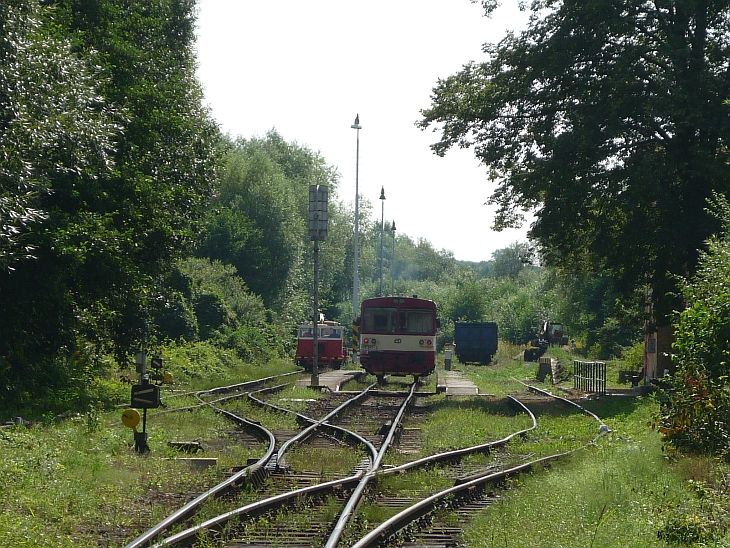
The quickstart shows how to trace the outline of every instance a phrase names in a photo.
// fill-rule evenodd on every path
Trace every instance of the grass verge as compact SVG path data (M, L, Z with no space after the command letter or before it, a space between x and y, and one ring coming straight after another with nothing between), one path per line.
M148 416L150 454L141 456L132 451L133 433L121 424L121 410L103 412L95 409L68 419L0 430L0 535L0 546L54 547L117 546L122 545L200 492L226 477L230 467L245 464L248 458L259 457L264 448L259 444L245 447L237 440L237 427L205 406L191 411L163 414L151 409ZM218 465L202 471L194 470L188 463L173 459L184 455L167 446L167 441L193 441L200 441L206 450L197 456L218 457ZM222 384L240 382L280 372L288 364L274 364L270 369L264 366L238 367L222 377ZM189 398L180 398L176 405L195 402ZM204 384L184 389L202 388Z
M658 434L646 426L659 409L653 398L599 401L592 403L593 411L603 417L614 432L597 445L578 452L566 462L555 464L547 471L533 473L511 483L511 488L503 493L502 500L482 513L464 529L464 540L468 546L552 547L577 546L651 546L681 545L730 546L728 503L711 485L718 486L716 474L727 477L727 469L710 466L700 482L691 483L686 469L698 470L690 463L706 460L697 457L667 458ZM695 485L702 484L709 495L698 497Z

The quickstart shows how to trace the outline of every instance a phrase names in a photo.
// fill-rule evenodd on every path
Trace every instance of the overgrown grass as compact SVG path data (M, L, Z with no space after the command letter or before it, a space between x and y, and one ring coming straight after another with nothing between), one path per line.
M225 477L229 467L245 464L248 458L259 457L263 450L261 445L245 447L237 439L235 426L205 406L194 410L167 414L149 410L147 427L151 454L141 456L133 452L133 433L121 424L121 410L103 412L96 409L69 419L35 424L32 428L16 427L0 431L0 536L0 546L97 546L101 543L122 545L197 494ZM192 469L188 463L174 459L183 455L168 446L167 441L200 441L206 451L198 456L218 458L218 466L199 471ZM233 371L226 375L223 385L277 373L283 367L275 364L271 367L233 368L244 377L236 377ZM193 404L197 401L189 397L175 398L175 405Z
M682 465L670 462L663 451L659 434L647 428L647 423L657 411L657 404L651 399L641 400L617 400L593 403L594 411L603 416L614 432L596 445L580 451L564 463L553 464L548 471L538 471L512 483L500 502L487 509L464 529L464 538L468 546L665 546L665 540L674 540L686 544L700 541L709 546L726 546L730 538L719 524L718 515L728 511L715 504L709 513L701 499L694 496ZM555 420L549 428L555 433ZM714 534L709 523L715 521Z
M111 544L122 544L113 540L114 536L135 528L139 514L149 515L146 501L155 499L150 495L164 486L166 492L182 493L203 488L217 472L212 469L202 474L193 472L186 463L168 459L173 455L162 442L164 438L174 438L152 422L148 425L153 455L141 457L131 451L132 433L120 424L114 428L102 428L99 424L111 422L112 416L84 417L53 426L37 426L31 429L19 427L0 432L0 483L2 490L0 501L0 540L4 546L98 546L100 532L105 530Z
M236 414L245 418L260 422L262 425L270 430L295 430L299 427L294 415L273 410L256 405L252 403L246 398L240 398L226 402L225 408Z
M219 386L238 383L297 370L294 363L288 360L279 359L263 364L246 363L235 355L233 351L212 347L208 348L205 343L197 343L181 347L171 347L163 352L165 367L173 376L173 388L183 384L188 390L203 390Z
M353 451L352 447L320 447L305 445L298 445L286 454L286 465L296 471L313 471L318 473L322 482L339 477L351 475L354 471L356 466L363 460L365 453L361 450Z
M424 456L461 448L482 444L500 439L516 431L529 427L532 423L526 414L518 412L503 399L460 397L448 397L443 393L428 398L425 410L428 414L424 421L414 421L406 417L405 428L420 428L420 446L418 454L405 456L392 452L386 455L386 463L395 465Z
M524 387L512 379L535 379L538 367L536 363L515 360L510 356L498 354L492 364L484 366L457 364L453 369L461 371L476 384L479 389L480 393L502 396L524 391Z
M537 409L534 404L528 405L537 416L538 424L537 428L524 439L514 440L509 449L511 454L537 458L576 449L588 443L599 434L599 424L595 419L577 410L553 403L543 409Z

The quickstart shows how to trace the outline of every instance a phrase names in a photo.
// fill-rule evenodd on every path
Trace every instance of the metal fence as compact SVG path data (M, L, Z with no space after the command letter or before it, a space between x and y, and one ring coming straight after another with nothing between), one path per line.
M606 362L589 362L574 360L573 365L574 373L573 371L574 389L595 393L606 393Z

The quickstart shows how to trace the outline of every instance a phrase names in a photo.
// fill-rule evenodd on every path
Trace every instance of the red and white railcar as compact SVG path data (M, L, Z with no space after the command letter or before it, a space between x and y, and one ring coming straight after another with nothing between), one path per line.
M438 326L436 305L433 301L411 297L378 297L364 300L361 305L360 328L360 363L367 372L376 375L380 381L386 374L395 375L413 375L415 379L432 373L436 363L436 335Z
M328 367L339 369L346 360L347 356L343 326L333 321L325 321L317 325L318 333L318 367ZM299 326L297 336L297 347L295 357L295 362L309 371L313 365L314 346L313 327L312 323L307 323Z

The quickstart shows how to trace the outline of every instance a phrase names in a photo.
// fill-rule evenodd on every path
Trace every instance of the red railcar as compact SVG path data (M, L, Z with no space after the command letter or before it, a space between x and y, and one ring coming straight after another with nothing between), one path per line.
M432 373L436 364L436 334L438 325L436 305L433 301L411 297L382 297L363 300L361 307L360 328L360 363L367 372L376 375L380 381L386 374L397 375L413 375L415 379Z
M344 330L343 326L332 321L326 321L318 324L318 367L328 367L339 369L346 360L347 352L345 345ZM300 325L298 329L295 362L307 370L312 370L314 350L313 326L311 323Z

